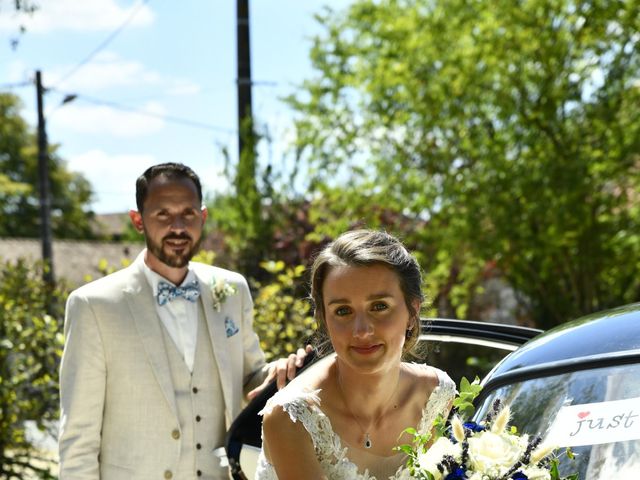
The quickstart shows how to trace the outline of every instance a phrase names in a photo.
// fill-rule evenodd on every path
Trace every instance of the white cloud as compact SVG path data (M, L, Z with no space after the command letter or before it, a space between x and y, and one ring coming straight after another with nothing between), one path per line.
M143 27L152 24L155 18L153 11L146 5L140 5L140 0L127 7L120 6L116 0L46 0L39 3L40 7L34 14L4 15L0 16L0 31L6 31L15 32L18 25L23 25L31 33L47 33L58 30L75 31L104 31L113 30L121 25L132 15L133 16L126 26L131 27Z
M85 92L94 92L111 88L134 87L141 87L148 91L149 87L157 87L153 90L159 97L164 95L177 96L193 95L200 92L201 87L190 80L182 78L167 78L138 61L124 59L118 53L106 51L99 54L70 77L64 81L62 88L66 91ZM54 85L58 84L61 79L65 79L73 67L72 65L63 65L47 71L47 84ZM21 69L21 65L12 66L12 75L17 76Z
M118 54L110 52L102 52L89 63L85 65L64 82L64 91L95 91L113 87L158 85L163 82L159 73L150 70L143 64L137 61L123 59ZM47 77L50 84L56 85L60 78L65 78L72 66L62 66L48 72Z
M95 149L73 156L68 159L67 165L70 170L82 173L90 182L96 197L96 201L93 206L94 210L99 213L105 213L124 212L135 207L135 182L139 175L150 166L158 162L154 156L149 154L125 154L111 155L101 150Z
M133 111L124 111L105 105L90 105L90 106L70 104L56 110L50 115L55 117L56 126L78 133L89 134L97 134L101 136L112 135L118 137L124 137L128 138L147 135L155 133L162 129L166 122L160 117L166 113L165 108L156 102L148 102L141 110L152 115L139 114Z

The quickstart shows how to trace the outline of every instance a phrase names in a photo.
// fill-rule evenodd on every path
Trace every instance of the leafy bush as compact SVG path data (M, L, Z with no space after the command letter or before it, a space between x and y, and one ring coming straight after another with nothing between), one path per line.
M58 387L58 368L63 345L62 325L65 300L68 292L64 286L52 290L42 281L42 268L40 264L32 265L23 260L0 263L0 478L33 478L50 479L55 478L51 470L52 462L43 456L28 433L26 425L33 425L46 434L56 437L59 398Z
M306 344L315 330L315 321L311 315L311 304L304 299L303 279L306 268L300 265L293 267L286 267L283 261L263 262L259 265L266 270L273 278L272 282L256 283L257 291L254 296L254 309L255 313L254 328L260 339L261 346L269 360L282 357L294 352L300 347Z

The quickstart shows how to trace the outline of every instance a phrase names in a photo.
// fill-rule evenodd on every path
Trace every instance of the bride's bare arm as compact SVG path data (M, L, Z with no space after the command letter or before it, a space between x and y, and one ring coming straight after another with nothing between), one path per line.
M327 480L317 459L311 438L300 421L294 423L281 406L275 406L273 410L265 415L263 421L263 447L266 458L276 471L279 480L298 480L302 478L312 480Z

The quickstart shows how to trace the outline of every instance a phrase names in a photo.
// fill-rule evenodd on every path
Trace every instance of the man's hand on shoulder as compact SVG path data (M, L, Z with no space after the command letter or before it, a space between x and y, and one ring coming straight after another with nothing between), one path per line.
M249 401L258 395L275 377L278 389L282 389L286 383L294 378L299 368L301 368L307 355L313 351L312 345L308 345L304 348L299 348L295 354L293 353L287 357L281 358L271 363L269 371L263 383L254 389L247 393Z

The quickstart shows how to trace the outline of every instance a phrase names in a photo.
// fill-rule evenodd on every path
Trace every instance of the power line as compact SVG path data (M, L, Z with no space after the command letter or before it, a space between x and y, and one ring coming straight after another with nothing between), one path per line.
M139 115L161 119L171 123L218 132L229 134L237 134L237 130L213 125L188 119L142 110L137 108L116 103L112 101L99 99L80 94L73 94L79 99L83 100L89 103L105 106L118 110L134 113ZM49 89L65 95L73 95L54 88Z
M140 0L140 1L131 12L130 14L119 27L118 27L101 43L81 61L66 74L62 78L58 80L54 86L57 86L69 79L73 75L93 59L93 57L107 46L133 19L145 4L149 2L149 0Z
M24 87L33 85L33 81L23 81L21 82L20 82L0 84L0 89L11 89Z

